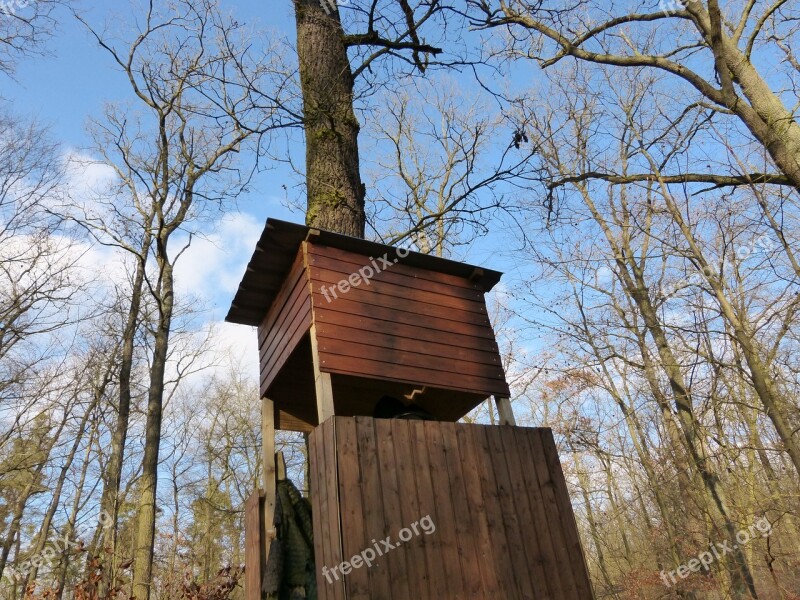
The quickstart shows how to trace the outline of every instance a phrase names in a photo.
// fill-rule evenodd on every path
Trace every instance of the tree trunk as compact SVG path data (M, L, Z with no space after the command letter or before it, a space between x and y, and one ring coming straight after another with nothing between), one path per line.
M647 331L655 346L661 368L669 383L685 448L690 457L692 465L701 479L707 500L722 522L725 533L731 541L733 565L728 569L734 598L758 597L756 592L750 567L742 550L736 542L737 528L732 516L730 503L705 446L700 424L695 413L693 398L689 391L681 366L669 342L651 298L644 274L644 264L636 261L624 231L620 242L614 235L608 223L599 212L586 186L578 186L585 204L602 231L614 253L622 288L638 309Z
M145 226L140 255L136 256L136 270L131 291L131 296L121 341L121 358L119 374L119 390L116 422L112 435L109 461L104 479L100 507L101 512L111 517L112 526L105 529L98 529L97 543L90 548L90 554L95 555L99 553L99 549L108 548L111 563L104 572L105 580L100 582L101 596L108 584L113 587L116 570L118 525L119 496L131 405L131 376L133 365L134 345L136 332L140 314L145 271L145 261L150 249L152 237L150 226L154 217L151 211Z
M605 557L604 546L604 541L605 537L599 530L594 514L592 499L589 493L591 486L589 479L583 471L583 467L577 452L573 451L573 457L575 461L575 470L579 481L579 485L586 508L586 516L590 534L596 550L598 564L601 574L606 586L606 592L605 596L619 600L619 596L616 592L614 583L611 577Z
M78 432L60 471L55 488L52 493L51 502L46 512L38 534L36 543L32 551L32 555L37 556L43 551L47 542L52 522L60 503L65 482L78 450L87 424L97 405L102 394L109 382L110 368L105 374L99 390L95 394L95 398L82 417ZM38 563L33 565L28 575L26 587L35 582L37 578L39 568Z
M753 387L782 442L787 453L791 459L796 472L800 476L800 448L794 438L794 431L788 422L782 406L783 400L769 371L761 357L764 353L756 341L753 326L748 320L747 310L737 311L729 299L724 284L713 271L693 233L663 182L660 189L666 206L683 235L704 278L715 295L722 315L732 328L734 337L740 348L749 370Z
M353 107L353 77L344 41L344 34L335 3L325 6L318 0L296 0L297 45L303 101L306 149L307 225L364 238L365 222L364 202L365 190L360 175L357 137L360 129Z
M787 109L779 96L774 93L750 60L726 33L721 25L720 10L716 3L709 3L708 11L700 3L688 2L686 7L699 31L706 39L713 53L726 107L736 114L764 147L780 170L790 179L796 189L800 190L800 128L791 112ZM743 102L736 92L733 83L737 85L748 102Z
M155 334L148 397L148 407L145 432L145 444L142 475L140 481L141 494L137 511L137 527L135 543L133 595L137 600L149 600L151 591L156 519L156 501L165 373L168 356L171 321L174 303L173 284L173 270L167 254L167 242L169 234L166 230L158 239L156 246L156 258L160 271L160 275L157 289L159 309L158 325Z
M68 539L72 537L75 523L76 523L81 506L82 496L88 470L91 463L90 459L96 438L97 432L97 425L92 430L84 458L79 480L76 485L70 515L68 519L66 530L64 534ZM69 548L64 548L62 552L60 568L57 589L53 600L62 600L71 557L71 553Z

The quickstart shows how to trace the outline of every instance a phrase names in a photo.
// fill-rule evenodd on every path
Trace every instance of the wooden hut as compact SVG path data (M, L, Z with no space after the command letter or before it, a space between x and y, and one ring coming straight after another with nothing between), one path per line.
M269 218L226 319L258 327L266 483L260 510L257 496L248 503L246 600L261 599L259 577L268 549L274 504L274 430L311 432L310 470L318 594L321 599L378 598L520 598L587 599L593 596L564 479L550 430L515 427L509 392L484 296L499 281L501 274L490 270ZM490 396L496 401L501 426L462 425L455 422ZM415 418L373 418L386 402Z

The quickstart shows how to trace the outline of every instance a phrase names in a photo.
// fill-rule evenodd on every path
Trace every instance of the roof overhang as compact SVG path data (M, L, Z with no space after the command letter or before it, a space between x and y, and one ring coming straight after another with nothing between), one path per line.
M349 251L367 256L379 257L386 253L395 253L395 247L354 237L275 219L269 218L254 251L225 320L234 323L256 326L260 324L266 315L291 267L293 261L302 242L308 239L314 243ZM477 281L485 293L496 285L502 276L500 272L417 252L410 252L401 260L408 265Z

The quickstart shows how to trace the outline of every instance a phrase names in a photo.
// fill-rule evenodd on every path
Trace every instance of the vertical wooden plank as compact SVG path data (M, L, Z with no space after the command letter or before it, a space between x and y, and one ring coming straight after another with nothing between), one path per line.
M516 425L516 422L512 407L509 398L500 396L494 396L498 412L500 425Z
M329 531L329 567L339 566L343 562L342 549L342 539L340 515L340 507L338 493L338 484L336 434L336 418L330 418L324 425L325 436L324 455L326 468L324 473L321 473L326 487L327 509L321 516L328 521L323 523L323 527ZM343 575L339 573L339 578L335 580L332 588L334 600L342 600L346 599Z
M335 415L331 377L330 373L322 372L319 355L319 349L316 331L316 326L312 324L310 331L310 338L312 353L313 370L314 374L318 417L318 423L322 424L329 418Z
M245 501L245 600L260 600L261 594L262 566L264 559L262 553L262 521L260 517L260 494L258 489Z
M359 462L363 480L362 487L362 502L364 509L364 518L366 537L371 545L376 546L382 552L382 546L379 541L390 534L385 519L382 500L381 485L381 477L377 457L377 445L374 419L365 417L355 417L358 443ZM391 585L395 582L392 580L389 562L384 554L368 570L370 586L370 597L376 600L387 600L392 598Z
M503 453L506 457L511 487L511 495L514 501L515 513L528 565L526 573L531 579L531 583L537 599L552 599L547 584L548 576L545 571L544 566L545 559L539 541L541 533L534 519L525 480L523 474L523 468L520 458L520 452L515 435L516 427L499 427L498 429L502 444Z
M348 560L371 545L365 531L364 514L361 492L363 481L359 463L357 430L355 420L351 418L336 418L337 435L340 507L341 511L343 556ZM352 571L345 579L345 588L348 600L370 600L368 565L364 565Z
M498 486L490 455L490 450L486 434L487 426L474 426L469 431L474 449L485 505L487 523L492 542L493 563L500 591L499 597L508 598L515 598L520 597L516 582L517 576L512 566L512 558L505 527Z
M398 537L399 531L407 525L403 520L397 475L397 470L391 420L383 419L373 419L375 428L377 447L377 460L381 478L382 501L386 526L385 535L392 535L391 543L399 546L387 554L393 585L392 595L396 598L411 598L416 596L410 592L408 569L405 549Z
M521 534L521 522L516 510L512 493L511 480L503 450L500 426L492 427L483 427L486 435L497 484L497 491L499 503L503 514L503 524L509 547L513 569L516 575L517 587L521 598L535 598L530 576L530 569L526 559L525 550L525 544Z
M449 583L445 573L443 553L446 546L445 539L439 528L442 517L434 495L428 443L426 438L425 423L420 421L409 421L408 425L412 452L414 457L415 477L418 494L420 515L424 517L429 515L438 530L425 540L425 551L429 581L430 599L448 598Z
M566 600L585 600L578 592L571 570L566 569L570 562L570 557L566 542L559 519L559 507L555 495L554 484L550 474L539 430L531 430L527 436L531 449L532 463L537 477L545 511L548 516L548 527L554 551L554 561L557 566L558 574L563 590L562 597Z
M456 544L455 516L447 469L447 460L442 440L440 423L434 422L423 422L429 455L431 482L437 509L438 519L436 523L437 533L444 542L439 546L443 554L444 570L448 585L448 598L459 599L466 597L464 586L464 576L459 555L461 550Z
M417 486L415 478L416 467L408 423L406 419L394 419L390 421L395 445L395 453L397 468L398 489L401 500L401 510L404 527L420 520L429 514L420 509ZM418 529L419 533L403 546L407 558L410 598L428 599L434 597L430 590L430 577L428 571L426 556L426 539L428 535Z
M264 548L264 556L268 558L271 542L275 538L274 519L276 496L275 438L275 414L274 401L263 397L261 414L262 420L262 452L263 474L264 504L264 530L262 541Z
M464 489L464 500L468 507L469 519L477 555L477 563L483 584L484 598L495 598L500 597L500 589L497 579L497 571L495 567L494 549L487 519L484 495L479 474L479 460L476 454L474 444L468 430L478 425L460 424L454 427L461 459Z
M324 509L325 488L321 484L321 478L325 468L323 451L324 443L323 439L324 431L321 426L314 429L309 436L309 494L312 504L312 521L314 536L315 568L319 600L326 600L330 599L329 586L322 572L327 559L325 538L326 532L323 526L322 514Z
M554 484L554 491L559 507L559 515L563 533L565 536L570 556L573 577L581 598L594 598L585 558L572 506L551 429L543 428L538 430L550 475Z
M476 548L476 530L471 522L463 471L465 466L459 448L456 432L456 428L465 426L443 422L437 424L441 434L447 469L449 493L452 499L456 540L458 545L464 584L465 598L486 598L481 573L480 560Z
M336 577L332 569L337 568L341 562L341 544L336 467L335 438L335 421L331 420L316 428L311 434L312 458L311 468L312 480L316 485L312 490L312 518L314 523L315 543L315 556L319 598L323 600L344 600L344 585L341 574Z
M556 555L551 537L549 521L553 518L547 511L537 476L529 438L536 430L518 427L513 430L520 462L520 475L524 482L531 510L532 521L537 533L537 541L541 554L541 562L546 584L551 596L557 600L566 597L561 579L563 575L563 565L556 562Z

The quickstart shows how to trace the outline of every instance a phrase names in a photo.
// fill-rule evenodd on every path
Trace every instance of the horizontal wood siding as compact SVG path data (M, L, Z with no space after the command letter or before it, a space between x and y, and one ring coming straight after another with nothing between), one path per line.
M314 517L318 597L322 600L344 597L350 599L514 599L591 600L593 595L564 478L550 430L401 420L379 420L366 417L333 417L311 434L311 480ZM392 545L398 541L401 529L410 528L428 515L436 530L428 535L421 530L380 558L370 567L354 568L349 574L324 577L322 566L329 570L389 537Z
M297 345L310 328L312 320L311 305L307 272L304 267L304 259L302 248L298 253L291 269L276 297L272 307L258 329L258 334L261 380L261 395L265 397L269 388Z
M487 395L509 396L509 392L481 287L467 279L410 266L390 258L388 266L378 257L369 257L334 248L305 243L321 370L335 374L377 378ZM343 294L336 285L356 273L369 274L373 276Z

